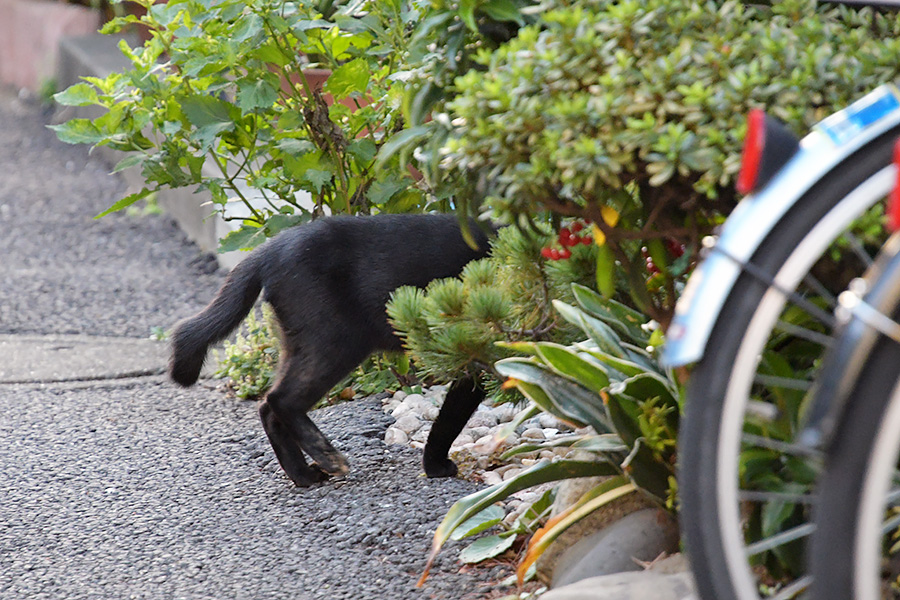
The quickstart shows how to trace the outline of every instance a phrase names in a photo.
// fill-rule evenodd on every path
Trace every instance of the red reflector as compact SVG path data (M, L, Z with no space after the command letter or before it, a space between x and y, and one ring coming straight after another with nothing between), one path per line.
M765 112L761 109L752 109L748 115L747 122L747 132L744 143L742 154L741 168L736 185L737 191L742 194L748 194L756 188L765 140Z
M893 160L896 171L896 177L894 186L889 196L886 209L888 220L888 226L891 231L897 231L900 227L900 139L898 139L894 147L894 156Z

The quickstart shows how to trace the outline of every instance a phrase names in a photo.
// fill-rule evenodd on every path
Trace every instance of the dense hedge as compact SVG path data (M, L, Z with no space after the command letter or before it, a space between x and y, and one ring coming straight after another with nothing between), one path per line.
M456 80L458 95L447 107L454 130L444 149L443 166L477 183L476 189L489 196L486 203L502 212L532 214L548 208L560 214L589 215L599 222L599 206L608 203L624 214L619 229L664 230L667 237L691 237L711 222L698 217L697 208L728 209L745 129L744 116L752 107L764 107L799 132L883 82L900 75L900 24L895 16L839 7L816 7L810 0L787 0L768 6L688 0L579 0L543 14L539 24L520 29L518 36L496 51L478 56L485 71L471 71Z

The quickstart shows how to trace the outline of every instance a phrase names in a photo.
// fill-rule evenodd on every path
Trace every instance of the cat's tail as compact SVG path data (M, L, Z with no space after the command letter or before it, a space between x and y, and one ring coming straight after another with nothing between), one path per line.
M239 325L252 308L263 286L260 271L262 251L256 250L232 269L216 296L207 307L197 314L178 323L171 336L171 345L172 353L169 365L169 373L172 380L178 384L186 387L195 383L199 377L209 346L223 339Z

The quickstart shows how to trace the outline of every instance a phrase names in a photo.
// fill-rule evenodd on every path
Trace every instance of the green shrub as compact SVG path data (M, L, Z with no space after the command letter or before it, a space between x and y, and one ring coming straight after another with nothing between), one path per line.
M665 251L666 240L693 247L735 202L733 189L748 109L761 106L799 132L883 82L896 79L900 71L900 26L896 14L827 6L816 8L811 0L786 0L765 5L689 0L578 0L556 2L558 7L541 15L540 23L519 29L518 36L497 50L478 53L481 70L472 69L456 80L457 96L447 105L445 123L451 135L443 150L442 164L452 185L468 185L469 200L512 221L546 213L590 218L603 231L611 250L600 258L611 271L616 262L630 274L629 289L638 307L665 324L677 291L670 279L679 279L687 265L672 266L676 256ZM645 265L648 255L665 277L648 285ZM621 217L615 227L600 214L603 206L613 207Z
M133 62L130 70L77 84L54 97L63 105L100 105L106 112L96 119L74 119L54 128L62 141L107 146L130 153L115 168L140 167L146 187L118 202L106 212L122 209L163 187L198 186L221 211L229 201L246 205L241 229L223 240L223 250L250 247L283 229L327 212L363 213L421 210L428 202L411 173L396 160L374 165L377 151L402 127L400 107L403 90L393 76L397 68L393 54L386 51L385 40L402 47L418 14L398 2L362 2L348 3L272 0L223 0L213 3L196 0L172 0L163 4L137 0L147 15L118 17L102 29L110 34L139 21L152 35L143 46L132 50L123 42L119 48ZM315 65L333 70L320 92L310 85L308 69ZM308 196L312 206L305 206L297 198ZM328 107L323 95L329 95L336 101Z
M262 319L258 319L255 309L250 312L245 320L241 330L236 336L234 342L227 341L223 342L224 356L220 357L218 352L214 353L219 362L214 376L220 378L228 378L230 387L238 397L244 399L261 397L274 383L277 372L277 364L281 346L278 336L273 311L269 306L264 304L262 310Z

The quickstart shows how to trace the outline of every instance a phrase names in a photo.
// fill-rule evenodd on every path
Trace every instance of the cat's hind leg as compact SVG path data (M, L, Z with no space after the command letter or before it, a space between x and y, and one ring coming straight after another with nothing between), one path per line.
M263 400L259 405L258 410L261 422L279 463L287 476L298 486L305 487L323 481L328 478L328 474L321 470L316 465L310 466L307 462L299 445L284 425L278 420L267 401Z

